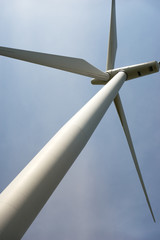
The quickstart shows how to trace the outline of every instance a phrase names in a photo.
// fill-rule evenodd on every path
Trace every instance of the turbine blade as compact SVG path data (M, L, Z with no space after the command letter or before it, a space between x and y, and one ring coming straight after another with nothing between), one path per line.
M109 75L108 74L103 72L92 65L86 61L82 59L55 55L37 52L22 50L10 48L2 47L0 47L0 55L17 59L29 62L46 66L66 71L86 76L91 77L97 78L101 80L109 79Z
M111 9L110 27L109 39L108 46L107 63L106 71L107 70L109 70L114 68L115 59L116 55L117 45L117 38L116 21L116 13L115 4L115 0L112 0Z
M153 213L149 199L145 186L142 176L137 159L134 148L131 137L128 126L127 122L123 108L119 94L118 94L115 99L114 102L120 119L124 132L126 136L127 140L130 150L132 156L137 172L142 188L145 195L146 200L152 216L154 222L155 222L155 218Z
M116 13L115 4L115 0L112 0L111 5L111 10L110 27L109 36L108 47L107 58L106 71L112 69L114 69L115 57L116 57L117 45L117 38L116 21ZM92 84L99 85L104 85L108 82L101 79L95 78L91 81ZM109 80L111 79L106 79Z
M123 108L119 94L118 94L114 100L114 103L121 122L124 132L126 136L127 140L130 150L132 156L137 172L143 191L145 195L146 200L151 213L152 217L155 223L155 218L153 213L149 199L144 183L142 176L137 159L132 141L128 126L127 122ZM111 13L110 28L109 41L108 46L107 65L106 70L114 69L115 60L117 47L117 39L116 20L116 15L115 4L115 0L112 0Z

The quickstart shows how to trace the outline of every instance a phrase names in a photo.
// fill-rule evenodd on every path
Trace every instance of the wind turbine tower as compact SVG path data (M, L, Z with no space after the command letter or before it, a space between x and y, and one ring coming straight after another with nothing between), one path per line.
M139 166L132 141L127 122L120 97L119 91L125 82L131 79L138 78L142 76L155 73L159 71L159 63L155 61L118 68L114 68L117 46L116 16L115 7L115 0L112 0L111 9L111 15L109 41L106 71L104 72L98 69L89 63L82 59L22 50L4 47L0 47L0 55L25 61L50 67L86 76L93 78L91 82L93 84L104 85L104 87L61 128L58 132L42 149L9 185L0 195L0 239L20 239L24 234L32 223L62 179L82 150L86 144L113 100L128 143L128 144L135 166L147 203L153 219L155 222L155 219Z

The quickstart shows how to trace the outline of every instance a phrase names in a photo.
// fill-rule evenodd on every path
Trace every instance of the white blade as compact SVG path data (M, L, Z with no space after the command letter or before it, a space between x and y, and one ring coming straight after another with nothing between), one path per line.
M106 71L107 70L109 70L114 68L115 59L117 47L117 39L116 22L116 15L115 4L115 0L112 0L111 12L110 27L109 39L108 46L107 63Z
M114 98L114 103L119 117L128 143L133 160L139 177L140 182L144 192L147 202L149 208L153 219L155 223L155 219L151 206L146 190L144 183L139 166L135 152L132 141L128 126L127 122L123 108L119 94L118 93L115 99ZM116 15L115 4L115 0L112 0L111 18L110 27L109 42L108 46L107 65L107 70L113 69L114 67L116 53L117 47L117 41L116 22Z
M3 47L0 47L0 55L17 59L29 62L46 66L62 70L87 76L97 78L101 80L109 79L109 75L108 74L103 72L92 65L90 64L86 61L82 59L69 57L55 55L30 51L16 49Z
M116 54L117 46L117 39L116 22L116 15L115 4L115 0L112 0L111 6L111 10L110 27L109 38L108 47L107 58L106 71L112 69L114 69L115 58ZM96 78L91 81L92 85L93 84L103 85L107 83L106 81L101 81L102 79L96 79Z
M138 174L139 179L145 195L147 203L151 213L152 217L155 223L155 219L151 206L144 183L142 176L137 159L134 148L131 137L128 126L126 118L124 112L123 108L119 95L117 95L114 101L119 117L125 134L127 139L128 144L130 149L133 160Z

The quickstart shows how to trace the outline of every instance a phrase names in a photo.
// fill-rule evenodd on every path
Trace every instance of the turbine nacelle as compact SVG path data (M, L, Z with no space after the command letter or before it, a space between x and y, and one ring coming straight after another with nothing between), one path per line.
M160 65L159 64L157 61L150 61L152 62L143 63L129 66L113 69L112 69L105 72L109 74L109 80L100 80L95 78L90 82L94 85L104 85L115 76L118 72L122 71L126 73L127 77L128 78L125 80L129 80L143 76L151 74L158 72L159 72Z

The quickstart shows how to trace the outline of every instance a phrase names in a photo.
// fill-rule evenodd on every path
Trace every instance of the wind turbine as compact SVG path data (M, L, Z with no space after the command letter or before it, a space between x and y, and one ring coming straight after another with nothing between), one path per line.
M105 86L78 112L49 142L40 152L1 194L0 199L1 204L0 207L0 227L2 239L16 239L22 237L25 232L46 202L65 174L85 145L105 113L112 101L114 101L119 117L127 139L128 143L135 165L147 202L154 221L155 220L143 180L139 167L131 138L121 101L118 93L124 82L127 80L154 73L159 71L159 65L156 61L114 69L114 64L117 46L116 26L115 5L115 1L113 0L112 5L110 31L107 62L107 71L103 72L82 59L73 58L53 55L15 49L0 47L0 54L9 57L39 64L91 77L93 77L92 84L104 84Z

